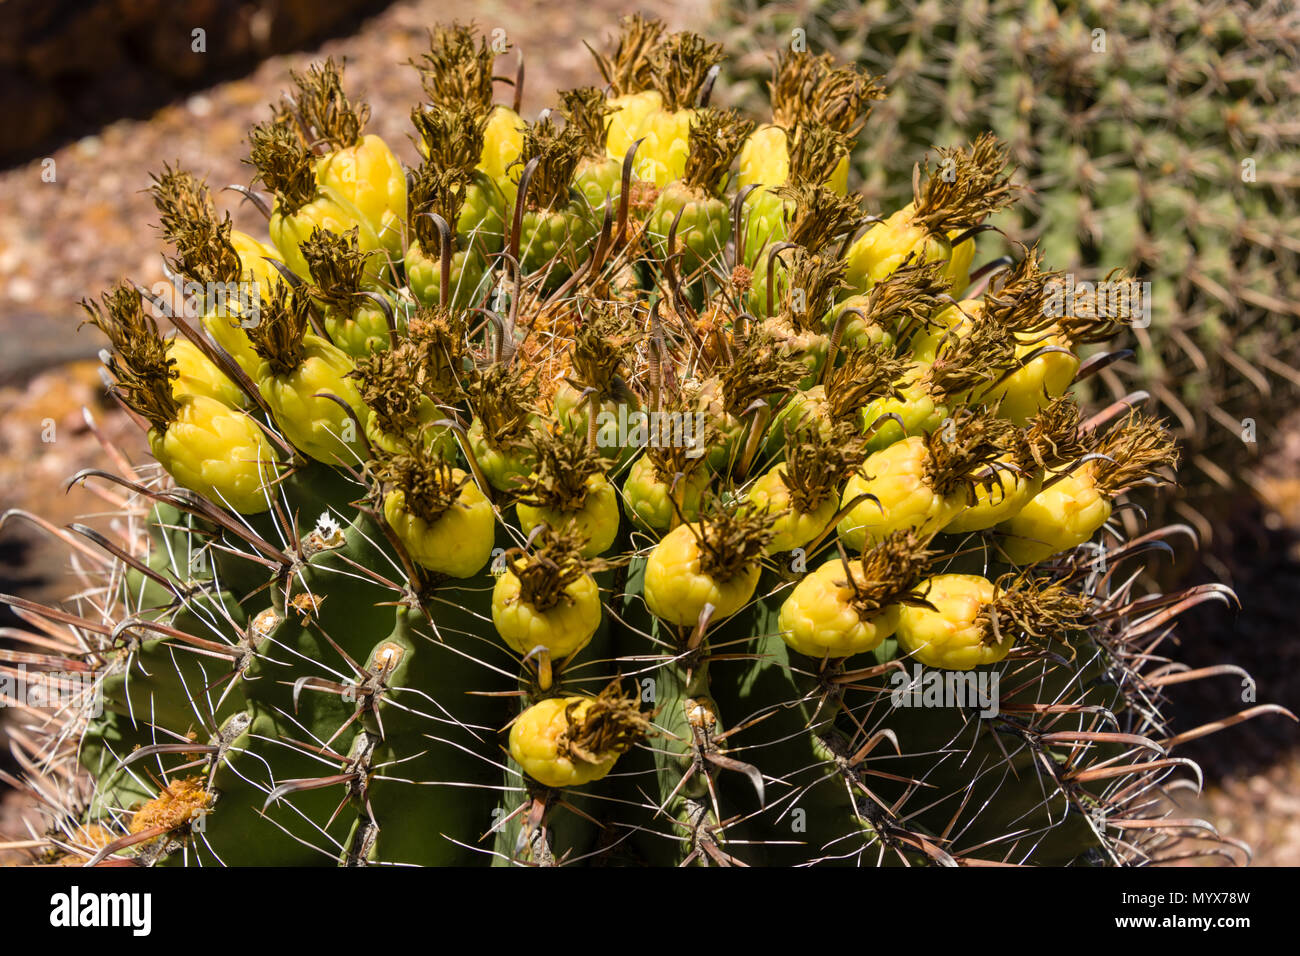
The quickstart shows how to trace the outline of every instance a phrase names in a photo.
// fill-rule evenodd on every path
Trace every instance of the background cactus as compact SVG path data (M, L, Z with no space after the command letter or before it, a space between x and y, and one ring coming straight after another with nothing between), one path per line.
M1126 330L1111 347L1132 347L1135 353L1102 376L1106 391L1122 394L1119 374L1127 372L1151 392L1185 444L1177 512L1205 534L1244 487L1259 450L1270 448L1294 405L1300 362L1296 231L1297 131L1290 106L1296 94L1295 48L1300 38L1300 11L1290 2L1164 0L1144 5L1095 0L1036 0L1030 4L990 0L912 0L888 2L726 0L716 7L735 32L732 75L750 83L727 86L743 103L758 104L774 57L796 41L882 75L891 95L876 108L855 162L868 203L894 209L910 198L910 167L924 151L992 129L1005 139L1030 191L1016 209L994 221L1015 240L1039 243L1050 262L1081 280L1098 281L1110 267L1125 267L1152 283L1150 327Z
M395 204L345 205L298 156L280 184L321 194L348 217L297 207L312 232L274 231L286 263L306 239L324 259L367 253L375 288L349 287L346 295L377 307L388 329L345 351L333 342L325 310L347 306L317 279L342 270L277 268L250 308L203 301L196 317L123 284L87 310L115 346L108 363L115 396L171 446L162 461L78 474L117 504L111 528L47 528L76 549L85 587L61 609L5 599L34 630L3 660L57 689L89 674L95 691L56 714L32 708L15 742L27 785L50 804L46 856L65 862L123 857L147 865L528 862L774 863L1149 862L1195 854L1204 829L1169 825L1157 793L1187 766L1168 751L1202 731L1169 732L1157 706L1171 676L1156 650L1178 611L1226 594L1213 586L1171 596L1137 594L1124 565L1171 533L1157 529L1131 544L1093 537L1130 483L1166 476L1167 444L1111 483L1095 452L1162 432L1121 402L1082 419L1059 412L1069 399L1026 390L1034 420L1024 429L981 398L1043 356L1018 353L1042 308L1037 266L973 271L968 325L939 326L935 282L974 255L946 227L973 228L988 210L954 209L869 283L842 284L860 214L842 208L831 235L788 229L792 244L761 251L768 279L759 315L744 312L754 275L736 251L746 203L726 186L721 242L688 272L680 219L651 235L656 192L625 153L617 202L594 209L572 182L575 163L540 160L552 123L518 137L523 160L494 188L517 199L488 283L467 308L453 299L454 231L474 236L476 224L439 217L437 302L418 306L393 250L410 250L414 225L393 245L325 242L321 233L379 232ZM1043 510L1031 534L1058 544L1044 560L1011 564L1006 526L943 533L1011 473L1051 485L1092 483L1101 520ZM237 452L216 424L201 444L175 428L188 405L152 309L164 314L209 365L189 380L230 382L247 412L207 395L209 417L264 437L255 453ZM250 270L196 180L168 240L207 236L194 261L226 263L234 280ZM946 382L947 415L863 414L884 397L904 403L915 376ZM715 56L698 38L669 38L633 20L627 34L670 43L649 69L695 76L682 51ZM526 219L550 212L570 219L549 260L521 256ZM853 514L888 501L892 532L855 545ZM434 34L431 69L478 45L465 30ZM291 144L304 117L288 106L253 141ZM794 183L790 222L808 222L820 182ZM840 639L814 658L785 615ZM904 451L916 460L907 485L874 456ZM653 460L636 475L637 524L619 516L639 455ZM849 318L885 325L890 336L845 338ZM965 146L952 151L957 176L987 174ZM923 358L909 345L934 325L943 344ZM671 101L666 129L707 103ZM690 145L689 131L652 144L670 157ZM907 432L869 456L885 421ZM478 61L468 87L490 86L491 57ZM541 168L544 205L530 207L531 175ZM876 370L852 394L842 370ZM1070 429L1044 445L1048 412ZM968 340L990 345L972 371ZM816 573L821 593L795 592ZM824 297L800 285L817 274Z

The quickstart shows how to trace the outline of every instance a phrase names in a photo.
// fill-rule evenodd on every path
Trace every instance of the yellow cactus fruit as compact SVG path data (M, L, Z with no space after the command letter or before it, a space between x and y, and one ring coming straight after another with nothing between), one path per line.
M1093 442L1093 450L1101 457L1053 474L1044 483L1042 490L1009 520L998 526L1001 546L1009 560L1025 567L1087 542L1110 519L1113 497L1137 483L1162 482L1162 470L1177 463L1176 443L1158 420L1135 413Z
M249 397L207 357L200 349L187 339L178 336L168 341L167 356L174 362L178 376L173 382L173 392L178 398L183 395L203 395L216 400L232 408L245 408L249 403Z
M855 561L842 554L804 577L791 592L779 611L778 625L783 639L795 651L816 659L848 657L873 650L895 631L901 610L897 602L904 599L931 555L924 550L922 540L907 532L896 532Z
M598 697L567 696L543 699L525 710L512 724L509 739L509 753L529 777L545 786L559 788L582 785L601 779L610 772L619 758L650 730L649 721L640 712L635 701L622 695L614 683Z
M735 613L745 606L754 594L760 575L759 557L771 539L770 516L744 506L728 510L716 503L698 522L682 525L670 532L655 546L645 565L644 598L652 613L670 623L690 627L696 625L706 605L712 605L711 620L719 620Z
M458 578L471 577L484 567L491 556L495 535L495 514L491 504L472 480L460 469L453 468L441 459L417 450L412 454L400 455L381 464L380 475L393 487L384 497L384 516L415 562L428 570Z
M587 644L600 624L602 611L599 589L590 569L595 566L580 557L581 538L573 532L554 534L548 531L539 535L530 554L520 549L512 549L504 554L505 569L497 578L492 597L492 620L499 635L517 654L526 655L541 647L555 660L568 658Z

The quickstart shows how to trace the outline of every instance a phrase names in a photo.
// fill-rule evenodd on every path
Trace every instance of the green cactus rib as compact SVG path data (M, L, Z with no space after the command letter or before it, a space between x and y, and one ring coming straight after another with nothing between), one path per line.
M475 99L456 115L416 108L430 140L412 197L388 147L362 130L369 111L342 98L337 69L310 72L253 138L261 179L297 217L268 244L232 230L196 177L169 169L155 193L178 270L265 282L263 325L155 320L137 288L124 282L85 308L113 346L105 361L114 396L143 423L158 461L135 463L104 438L117 471L87 470L72 479L120 503L107 519L59 528L15 510L76 552L77 591L55 607L2 595L25 625L0 647L0 698L20 694L15 746L21 786L41 802L39 862L162 866L949 865L1143 865L1240 851L1203 827L1171 818L1166 791L1200 776L1176 745L1213 727L1174 731L1161 711L1174 660L1163 649L1181 612L1232 593L1216 584L1167 595L1144 591L1136 569L1183 529L1155 527L1130 541L1120 531L1133 488L1171 480L1175 443L1134 397L1101 410L1088 406L1080 351L1100 324L1045 331L1036 295L1043 248L1025 250L1005 273L969 260L992 246L952 240L1015 198L997 141L984 134L946 149L958 179L917 179L918 209L893 217L843 193L839 139L856 135L880 86L864 74L816 60L794 64L826 82L780 94L809 181L749 199L728 172L744 135L781 139L727 113L723 140L702 135L724 115L700 102L717 49L699 37L630 17L602 68L618 89L578 91L592 123L582 133ZM460 26L434 31L420 67L427 92L493 88L487 39ZM402 226L406 248L379 269L349 240ZM326 103L351 146L309 140ZM279 282L273 259L310 261L312 281ZM764 216L778 235L746 249L745 214ZM1005 487L1037 489L1010 518L998 510ZM330 195L298 203L327 168ZM1289 712L1265 703L1223 722ZM659 186L633 170L687 172ZM1050 187L1035 203L1069 202L1071 189Z

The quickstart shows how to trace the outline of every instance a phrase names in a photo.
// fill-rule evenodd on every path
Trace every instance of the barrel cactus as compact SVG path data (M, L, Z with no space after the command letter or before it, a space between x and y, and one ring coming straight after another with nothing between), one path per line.
M1295 237L1297 129L1292 121L1300 11L1290 2L1165 0L1137 5L1098 0L925 0L902 2L721 0L718 35L737 37L731 90L741 102L760 103L774 56L794 42L883 74L892 94L876 111L856 163L867 200L894 209L911 199L911 166L924 150L994 129L1006 140L1030 194L996 224L1018 241L1040 242L1050 261L1080 281L1099 281L1112 266L1128 268L1150 284L1148 316L1111 344L1135 352L1101 377L1100 396L1123 388L1119 372L1136 373L1183 441L1185 463L1175 508L1206 533L1247 488L1243 480L1294 408L1300 363L1297 341L1300 261Z
M1105 364L1076 354L1125 318L1044 309L1053 274L1033 248L1009 268L973 264L980 225L1018 198L1005 148L989 135L951 146L916 178L912 203L891 218L872 217L834 180L880 86L852 69L803 60L799 70L839 69L823 103L815 83L789 117L780 176L754 179L778 201L761 208L730 174L754 125L708 105L716 47L633 16L601 60L606 103L581 90L534 124L490 100L493 55L471 27L438 28L419 66L431 101L414 110L424 163L403 172L329 64L295 76L297 88L249 138L270 237L236 235L197 176L168 167L154 186L177 281L200 281L200 297L169 302L125 281L84 307L104 335L110 392L146 432L156 460L76 474L117 506L108 528L42 526L74 548L83 587L58 608L4 598L32 629L4 659L66 698L59 709L27 709L15 742L25 785L47 804L34 853L51 862L156 865L579 864L1133 864L1238 851L1203 824L1170 819L1164 789L1197 773L1174 749L1209 728L1171 731L1159 712L1165 685L1187 678L1159 649L1180 611L1231 594L1215 585L1169 596L1138 592L1131 566L1179 530L1165 527L1126 542L1112 532L1131 488L1172 479L1176 445L1138 398L1083 411L1069 389ZM744 249L753 213L775 216L780 236ZM596 177L594 128L619 176ZM1227 722L1280 710L1259 704Z

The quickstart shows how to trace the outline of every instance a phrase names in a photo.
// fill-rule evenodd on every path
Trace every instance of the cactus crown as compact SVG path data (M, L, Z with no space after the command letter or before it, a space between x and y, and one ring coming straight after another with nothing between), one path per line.
M689 133L689 150L682 179L686 185L711 195L723 188L724 177L754 125L752 121L742 117L738 111L703 108L696 112Z
M116 379L114 390L132 410L144 417L156 430L163 431L177 418L179 403L173 394L171 384L178 376L174 360L167 356L166 343L159 332L156 321L144 311L141 292L123 281L102 297L102 304L83 298L81 305L89 317L83 321L95 325L112 343L114 351L107 366Z
M358 247L359 227L354 227L346 233L338 234L316 226L308 239L299 245L315 286L315 294L329 305L350 310L355 297L361 290L361 282L369 255Z
M117 348L115 396L161 428L173 414L189 426L149 432L159 469L107 448L123 474L83 471L79 480L115 479L123 506L84 536L78 593L58 608L0 596L36 625L20 653L43 677L76 662L91 676L103 710L41 715L32 706L13 740L26 785L50 805L44 843L53 852L149 865L566 863L1150 863L1184 857L1203 829L1164 819L1165 752L1132 745L1135 735L1175 746L1159 710L1169 660L1158 649L1168 618L1222 591L1199 589L1159 598L1134 573L1096 574L1081 559L1098 532L1115 563L1144 560L1144 547L1110 546L1103 508L1057 522L1054 495L1035 493L1039 468L1110 495L1173 456L1154 422L1131 421L1080 439L1079 411L1065 401L1034 414L1064 383L1030 374L1010 378L1036 333L1063 333L1024 309L956 323L933 377L915 361L952 314L944 275L966 283L975 249L904 227L891 240L831 243L856 217L818 178L831 167L835 130L855 113L825 80L786 146L808 151L792 185L805 191L754 194L751 209L775 229L790 196L804 208L793 252L748 260L725 199L695 205L719 241L709 268L675 272L642 226L577 242L594 225L576 193L559 215L522 215L518 231L505 229L500 162L516 140L498 128L464 206L465 234L483 235L458 261L443 260L473 293L431 295L425 262L405 269L407 200L450 212L454 178L415 198L402 194L403 174L382 155L381 178L338 176L320 201L286 224L285 203L267 236L287 268L320 287L278 284L252 330L208 313L215 371L181 343L166 342L144 312L149 294L121 286L88 312ZM874 679L914 658L927 669L1003 676L1003 718L965 707L905 707ZM713 419L688 461L685 448L624 448L602 461L595 424L609 399ZM263 276L257 238L214 228L210 199L198 183L168 169L157 179L164 222L184 258L223 236ZM761 557L811 526L742 500L753 474L798 508L839 509L829 526L798 546L814 556L834 532L845 547L876 545L812 578L793 554ZM892 442L935 492L975 492L1004 468L1035 473L992 509L892 497L899 476L869 474ZM434 39L433 89L491 91L491 52L460 27ZM921 577L984 576L935 588L988 596L979 627L936 650ZM780 266L783 294L792 281L835 319L833 340L788 334L770 267L761 310L739 267ZM325 144L287 107L253 137L254 153L279 156L286 186ZM507 598L488 570L497 543L531 541L510 556L529 598L561 611L540 632L500 611ZM653 681L663 738L610 766L650 726L615 683L593 696L627 665ZM435 112L426 172L466 173L474 162L450 116ZM392 261L383 282L357 278L353 237L316 233L358 224ZM659 29L633 20L621 68L627 85L672 57L648 59ZM1037 258L993 287L1013 305L1042 289ZM650 121L672 141L646 145L681 157L693 111ZM342 317L319 306L360 281L375 304ZM878 535L848 519L860 508L927 534ZM852 296L834 305L837 260L846 259ZM474 307L503 270L509 278L490 311ZM619 115L616 126L658 107L657 94ZM791 840L790 811L797 796L808 830ZM576 156L586 148L580 120L564 126ZM321 355L297 374L277 377L298 354ZM897 239L918 253L894 270ZM1046 645L1067 636L1078 662ZM188 343L210 345L177 316Z
M256 168L258 178L276 195L278 207L283 214L291 215L317 197L317 185L311 152L299 137L284 123L273 121L253 126L250 131L250 158L248 162Z
M342 85L342 68L330 57L322 64L313 64L303 73L291 71L290 76L299 93L289 108L299 125L301 134L309 147L327 146L334 150L349 148L359 143L370 116L370 107L366 104L355 105L348 100Z
M276 374L288 374L298 368L304 356L305 335L311 323L311 303L309 295L294 295L285 282L276 282L269 298L263 297L261 304L260 321L246 332L255 352L270 364Z
M582 133L577 127L570 126L558 127L548 114L525 128L520 161L525 164L535 159L538 163L529 185L528 204L531 209L554 210L568 202L574 172L584 152Z
M722 44L709 42L697 33L684 31L668 35L651 53L653 84L663 97L665 108L671 111L677 111L697 106L700 95L710 74L723 60Z
M430 164L439 169L473 170L481 158L487 118L486 114L465 103L453 105L416 106L411 111L411 120L419 137L418 147Z
M1110 460L1094 460L1087 465L1097 486L1110 496L1135 484L1147 482L1166 483L1160 471L1176 466L1179 457L1176 441L1161 421L1147 414L1132 411L1124 421L1108 430L1096 443L1094 451Z
M798 428L788 443L786 466L779 476L789 492L792 507L798 513L811 514L827 500L835 497L838 489L848 477L867 458L866 439L851 423L834 422L825 436L818 427Z
M638 13L623 17L620 23L620 34L613 57L599 52L588 46L606 83L610 87L611 95L620 96L638 93L651 89L654 85L653 68L654 55L663 38L664 26L661 21L647 19Z
M450 241L454 250L458 242L457 224L469 189L474 183L473 172L460 167L438 167L431 160L418 167L412 182L408 202L413 232L423 251L430 256L441 256L442 234L430 214L437 214L447 223Z
M586 156L604 159L606 155L606 144L610 115L615 112L602 92L593 86L561 91L560 96L563 105L561 111L568 125L578 130L582 137Z
M1007 168L1009 159L1006 147L990 134L980 134L969 147L940 148L938 167L932 174L927 160L925 181L922 185L920 166L914 170L915 209L912 220L934 235L941 236L952 230L976 224L1013 202L1019 190L1011 181L1011 172Z
M486 117L493 107L493 69L497 51L471 26L456 23L449 27L438 26L430 30L428 51L417 60L408 61L418 70L427 99L435 105L449 107L470 106L478 115Z
M534 434L532 443L537 457L536 467L532 475L520 482L517 500L525 504L560 512L575 512L581 510L589 494L588 479L604 472L609 462L588 446L586 436L575 432L538 432Z
M792 204L794 210L788 214L787 234L788 240L811 252L818 252L828 248L838 238L857 228L862 216L859 198L855 196L842 196L820 182L797 178L792 175L791 180L772 191Z

